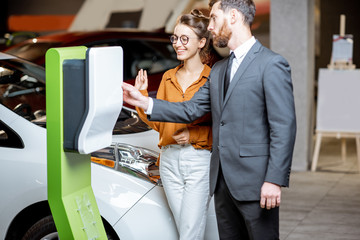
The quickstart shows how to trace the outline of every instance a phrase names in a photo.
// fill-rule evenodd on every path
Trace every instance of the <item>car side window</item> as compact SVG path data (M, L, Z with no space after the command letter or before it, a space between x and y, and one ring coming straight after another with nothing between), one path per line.
M10 128L4 123L0 120L0 147L19 148L24 148L24 144L22 140L18 134Z
M147 70L148 74L153 74L163 72L178 65L180 63L177 59L176 54L172 47L170 43L166 42L153 41L151 40L136 39L134 40L120 40L119 45L123 47L124 53L124 80L132 79L135 78L139 70L142 69Z

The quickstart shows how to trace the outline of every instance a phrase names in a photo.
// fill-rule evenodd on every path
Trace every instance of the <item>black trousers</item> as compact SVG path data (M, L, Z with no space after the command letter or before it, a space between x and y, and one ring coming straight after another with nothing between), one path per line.
M277 207L270 210L260 208L260 201L238 201L233 198L226 184L221 170L220 170L217 184L214 195L216 215L217 219L219 234L221 240L279 240L279 208Z

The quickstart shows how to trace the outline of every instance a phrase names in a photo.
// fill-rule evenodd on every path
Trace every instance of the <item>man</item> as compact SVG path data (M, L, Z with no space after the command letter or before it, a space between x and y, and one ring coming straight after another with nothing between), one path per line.
M190 122L211 111L213 120L213 147L211 161L210 184L210 193L215 195L215 205L220 239L253 239L258 240L279 239L279 207L281 199L281 187L287 187L289 183L289 178L296 132L296 122L290 68L287 62L284 58L261 45L251 34L250 28L255 15L255 6L252 0L210 0L209 4L211 8L208 30L212 33L215 45L222 47L228 47L235 55L234 60L224 59L218 62L213 66L208 81L190 101L179 103L172 103L144 97L130 85L124 83L124 100L133 105L141 107L147 111L149 120L155 121ZM229 87L225 86L226 79L230 79Z

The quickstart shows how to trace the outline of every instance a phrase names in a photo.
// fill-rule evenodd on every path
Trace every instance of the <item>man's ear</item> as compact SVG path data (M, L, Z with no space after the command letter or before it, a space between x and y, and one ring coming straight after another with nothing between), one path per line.
M233 24L237 21L236 20L241 16L239 16L239 12L235 9L233 9L235 8L231 9L229 13L230 15L230 23Z
M231 9L229 13L230 17L230 23L233 24L237 22L238 21L243 21L244 16L237 10L233 8L234 9Z

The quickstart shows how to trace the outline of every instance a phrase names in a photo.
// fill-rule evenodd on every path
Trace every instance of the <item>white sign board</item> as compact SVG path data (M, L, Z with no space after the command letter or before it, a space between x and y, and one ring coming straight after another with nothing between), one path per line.
M335 62L339 61L352 62L353 58L353 36L349 34L349 35L342 36L338 35L333 35L332 55L332 61Z
M360 132L360 70L338 70L320 69L319 72L318 91L317 118L316 129L322 131L347 132Z

